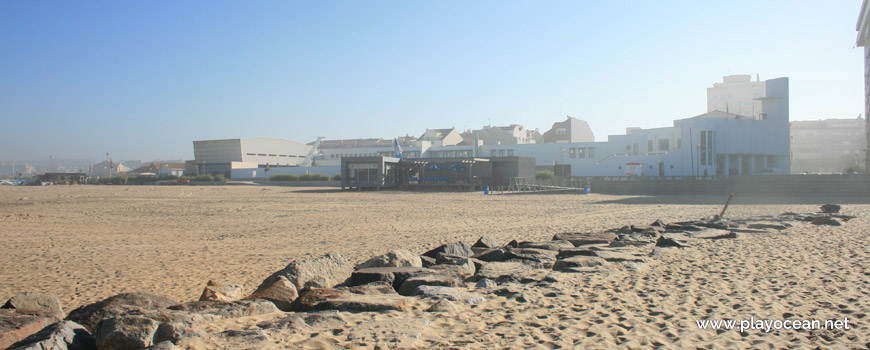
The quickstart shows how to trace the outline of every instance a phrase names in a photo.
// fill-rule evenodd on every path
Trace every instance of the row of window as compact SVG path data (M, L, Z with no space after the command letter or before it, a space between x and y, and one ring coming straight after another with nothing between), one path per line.
M659 139L658 142L657 149L653 147L655 145L653 140L648 140L647 147L647 152L665 152L670 151L669 139ZM635 154L639 154L639 146L636 142L635 144L626 146L626 151ZM677 139L677 148L681 147L680 146L680 139Z
M250 153L246 153L246 155L251 156L260 156L279 157L289 157L302 158L302 156L294 155L288 155L268 154Z
M593 147L583 148L582 146L578 148L568 148L569 158L595 158L595 148Z

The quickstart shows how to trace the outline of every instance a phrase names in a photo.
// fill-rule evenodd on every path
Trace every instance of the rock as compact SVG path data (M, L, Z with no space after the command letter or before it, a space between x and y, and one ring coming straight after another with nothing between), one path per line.
M438 253L443 253L449 255L464 257L470 257L474 255L474 253L470 246L466 243L462 242L456 242L452 243L448 243L426 252L423 255L428 257L437 258Z
M289 264L283 269L274 273L263 281L254 294L271 286L278 280L279 276L283 276L295 286L299 290L305 287L307 282L321 278L325 280L322 284L331 287L344 283L349 279L353 271L353 267L348 260L339 254L328 254L319 258L294 261Z
M94 339L90 333L83 326L71 321L60 321L52 324L16 343L8 349L15 350L92 350L96 349L96 344Z
M576 247L594 244L609 244L617 238L616 234L609 232L605 232L601 233L565 233L557 234L552 238L555 240L567 240Z
M200 315L212 315L221 318L235 318L251 316L255 316L278 312L280 311L272 302L264 300L240 300L231 302L213 301L196 301L179 304L168 307L169 310L183 311Z
M384 267L423 267L422 261L418 255L406 249L397 249L391 251L386 254L373 258L357 266L357 269L365 268Z
M423 274L431 274L434 270L418 267L381 267L377 268L370 268L360 269L353 272L350 279L350 286L362 285L374 282L382 281L393 285L394 289L398 290L406 279L412 276Z
M262 329L283 330L294 330L299 331L303 330L307 328L307 324L304 322L303 318L298 315L294 314L289 315L278 319L260 322L256 324L257 327Z
M475 258L487 262L502 261L506 259L505 256L506 250L501 248L493 248L481 253L479 253L473 256Z
M0 309L0 349L5 349L18 342L40 331L49 325L61 320L57 313L49 311L9 309Z
M493 288L498 286L497 282L494 281L490 279L484 278L483 278L476 283L475 287L478 288Z
M559 240L555 240L540 242L529 242L520 244L520 248L527 248L540 249L558 252L560 249L571 248L576 247L568 240L561 239Z
M406 297L395 295L369 295L355 294L345 289L312 289L303 295L295 301L293 307L294 311L331 310L354 312L383 311L387 310L406 311L411 307Z
M494 248L499 246L497 242L492 238L486 235L482 235L476 243L471 246L473 247L490 248Z
M179 349L172 342L167 340L168 341L162 341L145 349L146 350L174 350Z
M122 317L109 318L104 320L99 323L99 328L96 334L96 341L97 345L100 350L134 350L143 349L152 345L154 336L159 326L159 322L149 318L141 316L120 316Z
M576 256L595 256L595 252L587 248L572 248L566 249L561 250L557 256L557 258L566 258ZM611 247L614 243L618 243L620 241L615 241L611 243Z
M753 224L749 224L747 227L750 229L767 229L780 230L784 230L788 228L789 226L784 225L780 224L771 224L759 223L755 223Z
M476 266L472 259L468 258L453 258L451 259L445 259L441 264L435 265L429 268L436 274L448 276L456 278L460 280L464 280L474 275L476 271Z
M553 254L528 254L516 253L513 249L505 254L506 261L510 261L521 262L525 264L528 264L536 268L550 268L555 261L557 257Z
M596 256L600 257L609 262L636 262L645 263L649 261L648 257L643 255L637 254L633 254L626 252L622 251L604 250L595 251Z
M448 276L430 274L432 275L424 275L411 277L404 281L398 291L400 295L410 296L415 294L416 291L419 286L426 285L456 287L462 285L462 281L454 277Z
M508 251L515 254L522 255L550 255L555 257L559 254L559 250L551 250L540 248L526 248L520 247L522 248L509 248ZM570 248L560 248L563 249L577 249L572 245L570 245Z
M245 298L249 300L259 300L257 299L267 300L275 304L277 308L283 311L289 311L291 303L299 296L298 290L294 284L289 281L286 277L280 275L276 277L271 285L264 288L260 288L251 295Z
M469 304L476 304L484 300L483 296L475 293L466 292L458 288L426 285L421 285L416 290L415 295L432 298L438 298L447 299L453 301L460 301Z
M519 246L519 242L516 240L512 240L507 244L507 248L508 247L518 248Z
M841 207L840 205L832 204L825 204L820 207L821 212L824 213L839 213Z
M648 226L655 228L660 231L665 231L667 226L666 225L661 219L657 219L652 223Z
M224 281L219 281L209 280L206 285L199 299L201 301L209 301L213 300L222 301L232 301L242 299L244 296L244 288L242 285Z
M681 248L684 246L679 243L674 240L675 239L666 238L662 236L656 241L656 247L677 247Z
M524 276L533 272L533 268L526 264L519 262L492 262L485 265L479 270L478 270L473 278L478 280L489 279L500 283L504 282L517 280Z
M452 312L457 309L450 300L444 299L440 299L425 311L430 312Z
M589 256L576 256L557 260L553 266L553 270L558 271L563 270L567 268L586 267L592 267L599 266L607 264L607 262L604 258Z
M436 264L436 259L431 257L425 256L420 256L423 268L424 267L429 267Z
M8 300L1 308L8 309L35 310L52 312L57 314L59 318L63 318L64 315L59 298L46 294L31 292L23 292L15 295Z
M350 292L355 294L370 295L398 295L392 284L383 281L379 281L357 286L349 287L347 288Z
M701 236L696 236L696 238L711 239L711 240L728 239L735 239L739 237L737 232L732 231L716 230L718 234L709 233Z
M93 333L97 332L97 324L104 319L114 317L130 309L130 308L144 310L155 310L164 309L172 305L178 304L177 302L164 296L142 293L122 293L98 302L80 307L70 312L66 319L80 324Z
M811 218L811 223L815 225L816 225L842 226L842 222L839 220L835 218L826 216L815 216Z

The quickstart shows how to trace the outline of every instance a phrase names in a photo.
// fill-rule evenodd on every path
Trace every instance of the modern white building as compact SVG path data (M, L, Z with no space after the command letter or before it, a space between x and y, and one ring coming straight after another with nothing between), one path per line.
M858 31L856 46L864 48L864 77L865 99L865 113L864 111L865 120L864 133L866 146L870 149L870 118L870 102L870 48L867 44L870 39L870 5L868 5L868 0L864 0L861 7L858 20L856 24L856 31ZM870 151L864 154L865 159L864 164L870 164Z
M196 170L198 174L207 174L218 173L230 176L232 169L247 168L287 167L300 165L304 161L310 150L311 146L287 140L275 138L241 138L233 139L193 141Z
M723 83L714 83L713 87L707 88L707 112L719 111L743 116L756 117L761 113L762 102L758 99L766 95L765 85L765 81L760 81L756 75L756 81L752 81L750 75L731 75L723 77Z

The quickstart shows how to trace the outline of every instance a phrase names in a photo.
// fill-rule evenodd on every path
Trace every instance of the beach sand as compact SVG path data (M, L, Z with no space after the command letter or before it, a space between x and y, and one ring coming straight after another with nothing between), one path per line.
M643 197L566 194L495 196L469 193L345 192L328 189L261 186L52 186L48 187L0 187L0 277L0 299L22 291L43 292L61 297L65 311L123 292L140 291L166 295L179 301L196 300L208 279L235 281L252 290L267 276L294 260L338 252L357 263L399 247L419 253L450 241L473 242L484 233L503 243L513 240L550 240L555 233L597 231L627 225L697 219L719 213L725 197ZM870 205L842 203L845 214L858 216L841 227L800 224L779 233L747 234L733 240L694 240L691 247L661 249L644 265L623 264L598 274L558 273L559 281L545 286L513 284L508 287L524 290L528 302L487 294L484 301L475 305L461 304L452 312L425 312L432 300L417 299L410 312L340 313L341 323L328 325L329 331L289 332L271 331L267 347L344 347L369 346L390 337L390 327L420 333L409 343L388 343L384 346L482 348L510 346L552 348L671 347L753 348L870 347L870 328L866 314L870 311L870 219L865 215ZM750 320L808 320L849 319L849 330L703 330L695 321L721 319ZM808 199L767 204L735 198L727 216L738 217L814 211L823 203ZM249 330L258 322L287 316L277 313L207 325L212 328ZM180 344L190 348L212 348L207 339Z

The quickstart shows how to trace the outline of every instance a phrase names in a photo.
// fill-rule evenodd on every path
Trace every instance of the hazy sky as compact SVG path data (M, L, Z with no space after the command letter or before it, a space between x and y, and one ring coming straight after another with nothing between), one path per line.
M588 121L599 142L630 127L672 126L672 120L706 113L706 89L727 74L760 74L761 79L790 77L791 120L853 118L863 111L863 50L855 47L855 25L861 1L460 1L0 1L0 159L90 158L100 160L110 151L115 159L193 159L192 140L247 137L277 137L307 143L319 136L338 138L418 136L427 128L474 128L515 123L545 131L569 115Z

